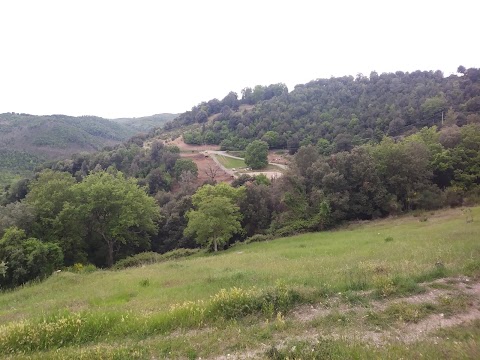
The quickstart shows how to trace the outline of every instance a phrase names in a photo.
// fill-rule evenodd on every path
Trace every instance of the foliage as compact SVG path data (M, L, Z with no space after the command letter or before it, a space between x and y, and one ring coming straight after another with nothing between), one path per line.
M1 261L3 262L0 262L0 276L1 276L5 277L7 269L8 269L7 264L6 265L5 261Z
M234 205L231 199L223 196L215 196L213 197L204 199L195 202L197 209L187 212L188 224L184 231L186 235L194 236L199 244L209 247L213 246L214 252L218 251L218 246L227 243L234 234L241 231L241 226L240 221L241 217L238 206Z
M52 243L43 243L35 238L28 238L23 230L14 227L7 229L0 241L0 258L3 264L7 263L7 267L2 269L4 273L0 280L0 285L2 288L9 287L14 287L38 278L43 278L49 275L56 269L62 266L63 259L63 255L59 246Z
M186 249L180 248L168 252L164 254L154 253L156 252L143 252L120 260L114 265L114 269L125 269L125 268L142 266L170 260L178 259L191 256L198 253L200 249Z
M198 176L198 168L196 164L192 160L188 159L181 159L181 158L176 160L174 168L174 171L176 179L179 180L181 177L182 173L189 172L196 177Z
M245 156L245 164L255 170L256 169L262 169L268 165L268 145L265 141L254 141L246 147Z
M159 216L159 210L153 198L149 197L143 189L139 187L134 179L126 179L122 173L118 172L111 174L100 170L88 176L81 182L73 187L74 196L78 205L74 207L64 207L62 215L77 218L84 224L84 229L91 231L93 236L97 236L107 246L107 257L106 262L109 267L113 266L115 246L130 244L148 248L149 243L144 241L148 239L148 234L157 232L156 221Z
M213 186L208 184L201 187L196 192L192 197L192 204L195 206L199 206L205 201L212 198L217 197L224 197L228 199L233 203L238 202L244 195L245 189L242 187L238 188L234 188L229 185L225 183L221 183Z
M234 188L224 183L213 186L208 184L198 189L196 193L192 196L192 203L195 208L190 210L184 215L188 220L188 224L184 231L185 235L194 237L198 243L204 246L213 246L214 251L218 251L218 246L227 243L234 234L241 232L242 228L240 223L241 217L238 206L236 204L244 195L244 188Z
M0 206L0 236L3 236L6 230L11 227L15 227L26 230L28 233L32 228L35 221L35 211L33 207L25 202L17 202L13 203L10 203L4 206Z
M302 146L317 145L322 154L328 155L332 152L349 151L353 146L369 143L378 143L386 135L398 136L410 134L423 127L442 124L442 114L448 124L462 126L478 118L480 69L469 68L460 75L445 76L439 71L424 71L385 73L379 74L373 71L368 77L360 74L356 77L348 76L314 80L297 86L290 93L283 83L244 89L240 100L234 101L235 95L231 94L221 101L215 99L199 104L164 126L168 130L201 123L202 129L185 137L187 143L205 143L208 134L209 143L221 144L222 149L242 150L254 140L265 140L271 148L287 148L292 155ZM196 115L205 111L213 121L204 124L204 118Z

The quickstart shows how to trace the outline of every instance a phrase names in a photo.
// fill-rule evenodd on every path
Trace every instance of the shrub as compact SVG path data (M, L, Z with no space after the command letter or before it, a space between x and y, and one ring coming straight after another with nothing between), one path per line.
M4 275L0 277L0 287L14 287L35 279L42 279L48 276L61 266L63 262L63 254L61 248L56 244L47 242L45 243L35 238L27 238L24 230L19 229L15 227L12 227L7 229L0 241L0 259L6 262L6 266L2 267Z
M187 249L179 248L166 253L161 254L154 252L145 252L134 255L118 261L113 268L117 270L124 269L131 267L135 267L152 264L169 260L172 260L190 256L199 253L201 249Z
M270 240L273 240L273 236L272 235L262 234L256 234L246 239L245 242L246 244L256 242L262 242Z
M162 255L154 252L143 252L120 260L114 265L114 269L123 269L131 267L135 267L159 262L163 260Z
M445 188L444 194L445 192L445 204L451 207L455 207L462 206L463 202L464 192L463 190L456 187L450 187L446 189Z
M445 195L436 185L432 185L421 191L420 190L412 200L411 205L416 208L421 209L432 210L441 208L445 203Z
M473 188L473 189L466 193L464 201L464 205L469 206L474 206L480 203L480 186L477 185L477 186Z
M178 259L181 258L190 256L198 253L202 250L197 248L196 249L180 248L168 252L161 255L163 259L168 260Z
M405 296L411 294L419 293L423 291L423 288L416 283L414 279L400 276L396 276L392 278L384 276L379 276L374 279L374 293L376 297L383 298L387 298L393 296Z
M97 270L97 269L94 264L89 264L75 263L75 264L71 266L64 269L66 271L68 271L74 273L91 273Z

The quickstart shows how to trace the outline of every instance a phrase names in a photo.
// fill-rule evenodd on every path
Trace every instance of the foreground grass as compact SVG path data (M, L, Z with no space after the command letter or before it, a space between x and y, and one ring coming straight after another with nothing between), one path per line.
M153 355L172 357L203 357L228 351L247 350L271 341L273 334L290 336L303 331L301 326L284 321L283 316L291 307L303 302L315 302L334 294L362 290L373 290L372 297L385 299L421 292L421 282L444 276L464 274L472 276L480 274L480 244L478 240L480 208L473 208L474 222L467 224L460 209L441 211L424 221L414 217L403 217L353 225L341 230L303 235L262 243L236 246L221 254L180 260L120 271L100 271L89 274L58 273L41 283L29 285L15 291L0 294L0 323L5 325L0 332L0 347L19 356L19 351L25 351L34 359L39 349L61 348L57 358L95 358L97 354L111 354L102 358L147 358ZM393 308L377 315L380 322L397 321L399 312L410 314L411 309ZM345 344L341 342L336 344L346 351L352 346L362 354L378 354L377 358L386 353L372 350L361 344ZM436 309L419 305L413 311L415 322ZM276 350L261 356L309 358ZM393 353L404 354L405 348L400 346L398 351ZM478 343L478 337L464 341ZM224 343L218 345L214 339L223 339ZM183 334L192 330L200 334Z

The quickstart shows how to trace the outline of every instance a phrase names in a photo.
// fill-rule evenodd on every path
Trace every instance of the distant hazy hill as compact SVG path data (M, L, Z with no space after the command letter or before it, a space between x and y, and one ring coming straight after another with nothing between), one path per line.
M52 160L68 158L74 153L85 152L91 152L99 150L106 146L118 144L140 132L147 132L154 127L161 126L165 121L173 119L176 115L170 114L162 114L146 117L129 119L129 118L110 120L93 116L85 116L75 117L63 115L49 115L41 116L13 113L0 114L0 185L9 183L13 178L24 175L35 168L35 166L45 160Z
M105 146L115 144L127 139L136 132L130 128L102 118L91 116L74 117L62 115L39 116L24 114L6 113L0 115L0 149L5 149L33 154L40 157L49 158L67 157L73 153L81 151L92 151L100 149Z
M124 118L112 119L114 122L125 125L138 132L147 132L153 128L160 127L164 125L168 121L172 120L178 116L178 114L164 113L160 113L162 114L157 114L150 116L135 118Z

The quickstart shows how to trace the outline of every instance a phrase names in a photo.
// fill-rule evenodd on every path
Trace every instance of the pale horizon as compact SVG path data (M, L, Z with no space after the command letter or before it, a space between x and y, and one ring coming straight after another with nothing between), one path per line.
M458 66L479 67L480 49L475 45L476 17L480 9L480 4L461 0L452 5L425 4L417 1L405 1L396 7L381 1L342 1L324 4L308 1L238 1L234 2L210 1L178 1L171 3L152 1L85 1L77 3L50 0L39 2L27 1L0 4L0 11L4 15L0 27L3 52L0 62L0 113L11 112L38 115L62 114L71 116L92 115L107 118L140 117L163 113L181 113L204 101L216 98L221 99L230 91L240 92L242 88L284 82L290 91L297 85L316 79L362 74L368 77L371 71L383 72L441 70L446 77L456 72Z

